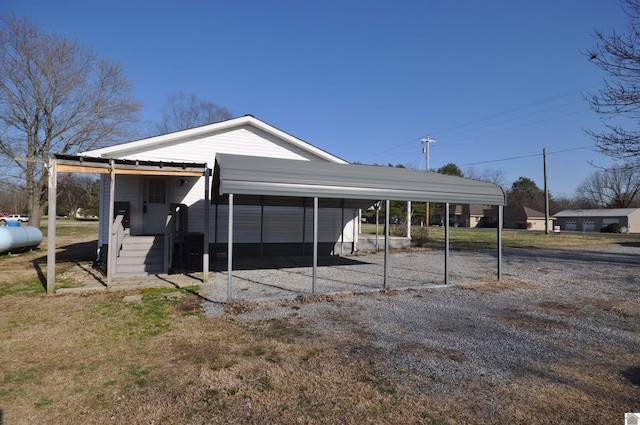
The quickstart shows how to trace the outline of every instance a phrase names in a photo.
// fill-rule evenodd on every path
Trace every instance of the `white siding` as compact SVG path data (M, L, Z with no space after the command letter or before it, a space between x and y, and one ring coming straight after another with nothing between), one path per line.
M306 217L302 207L290 207L264 206L264 225L262 237L264 243L301 243L303 239L303 218L306 218L304 228L304 242L313 242L313 208L307 207ZM260 243L261 206L234 205L234 242L241 243ZM333 209L319 209L319 242L339 242L341 233L341 209L331 208ZM226 243L228 235L228 205L218 205L218 243ZM356 211L345 208L344 242L353 242L353 230L354 220L350 218ZM214 243L216 239L215 232L215 205L212 205L210 211L210 242Z
M208 136L180 142L160 143L155 147L135 148L116 156L121 159L175 162L205 162L213 168L216 153L224 153L299 160L325 161L310 152L251 125L244 125ZM307 207L305 224L303 222L304 212L302 207L286 207L264 206L263 243L275 243L302 242L304 233L304 241L311 242L313 235L313 208ZM169 188L169 202L188 205L189 232L204 232L204 219L205 185L204 178L192 177L167 177ZM345 242L353 242L355 210L345 209L342 224L342 208L326 209L321 208L319 220L319 242L338 242L343 232ZM142 212L143 178L136 176L117 176L114 201L125 201L131 203L131 234L141 234L144 216ZM261 236L261 206L235 205L234 210L234 241L240 243L259 243ZM211 205L209 222L210 242L226 243L228 230L227 219L228 205L218 205L219 217L217 224L218 235L216 239L216 205ZM101 179L101 220L100 237L103 243L107 243L108 229L108 217L109 175L103 175Z
M125 202L129 202L131 206L131 230L132 234L137 234L142 227L142 217L138 212L140 209L140 192L139 188L140 182L140 177L136 176L123 176L121 175L116 177L114 198L112 202L120 201ZM101 179L100 220L100 241L104 244L108 243L108 228L109 206L108 200L110 191L110 176L102 174Z
M223 153L267 157L304 160L320 160L319 158L304 150L281 140L267 133L249 126L244 126L239 128L212 135L199 139L182 142L167 146L161 146L157 148L138 152L125 153L118 158L125 159L132 159L173 162L207 162L212 168L217 153Z

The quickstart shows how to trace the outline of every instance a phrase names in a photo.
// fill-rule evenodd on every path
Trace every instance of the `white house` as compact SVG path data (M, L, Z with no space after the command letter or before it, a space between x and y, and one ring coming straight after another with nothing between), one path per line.
M232 276L232 258L239 256L313 256L313 282L315 287L318 255L341 255L355 250L358 238L357 219L359 209L368 207L378 201L391 201L428 201L445 203L448 212L449 203L497 205L500 218L505 200L504 191L497 185L459 177L406 169L351 164L251 116L244 116L222 122L81 153L77 156L55 155L50 159L49 200L50 216L55 217L55 197L58 172L97 173L101 175L101 208L98 246L101 260L106 268L108 285L112 277L204 270L206 281L212 263L226 262L230 289ZM47 269L47 291L53 291L55 275L55 220L50 218ZM384 282L386 286L388 245L385 244ZM501 254L498 246L498 279L500 275ZM445 284L448 280L447 260L445 261Z
M117 215L122 212L125 234L117 265L118 276L201 268L201 263L189 259L201 253L202 238L205 233L204 208L205 179L200 176L134 175L117 175L113 197ZM85 152L80 155L89 158L106 158L133 161L151 161L155 163L203 163L213 169L218 154L235 154L258 157L346 164L343 160L255 118L248 115L242 117L195 128ZM311 235L311 214L305 214L311 207L310 200L254 199L235 206L235 255L243 256L303 255L310 253ZM357 239L357 208L344 208L340 202L322 208L319 217L321 253L350 252ZM216 203L212 208L207 230L214 257L226 254L228 205ZM104 260L109 238L109 176L103 174L101 181L101 203L99 245ZM178 251L169 264L165 264L163 252L169 218L181 218L171 225L178 231ZM150 246L154 254L147 254ZM146 257L140 262L139 256Z

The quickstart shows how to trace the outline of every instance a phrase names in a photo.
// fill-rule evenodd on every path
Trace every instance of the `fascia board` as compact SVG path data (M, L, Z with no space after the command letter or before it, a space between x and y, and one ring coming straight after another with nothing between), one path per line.
M502 205L504 201L500 196L483 194L461 193L449 193L420 190L392 190L383 188L365 187L353 187L287 183L245 181L222 179L220 185L220 195L231 194L278 196L313 197L328 198L363 199L387 199L399 201L423 201L461 203L481 203L491 205Z

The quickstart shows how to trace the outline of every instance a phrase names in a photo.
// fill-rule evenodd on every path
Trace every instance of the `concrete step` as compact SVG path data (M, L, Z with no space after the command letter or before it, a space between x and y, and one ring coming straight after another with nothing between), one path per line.
M126 264L124 265L118 265L117 267L116 276L120 276L123 274L127 274L139 276L144 276L148 274L159 274L164 272L163 264Z
M164 273L164 236L126 236L123 240L121 251L116 261L116 277L137 277L146 276L152 274L159 274Z
M128 264L162 264L164 261L164 251L157 251L155 252L139 252L131 253L129 252L123 253L118 257L117 262L118 266Z
M128 236L123 239L122 244L122 248L140 248L156 246L164 246L164 236Z

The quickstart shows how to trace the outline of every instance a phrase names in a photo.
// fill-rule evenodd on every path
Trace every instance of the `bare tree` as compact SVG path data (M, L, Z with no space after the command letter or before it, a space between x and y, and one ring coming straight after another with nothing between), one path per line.
M210 101L199 100L194 93L188 95L183 92L177 92L168 96L166 104L161 109L161 121L157 127L157 131L161 133L167 133L204 125L226 120L231 118L232 116L229 110Z
M490 168L479 171L474 167L470 166L464 174L468 178L487 182L495 184L501 186L504 190L507 186L504 170L494 169Z
M0 181L0 213L11 213L16 214L25 212L27 203L24 192L20 187L9 181Z
M564 196L554 198L551 204L552 206L554 203L557 208L553 213L564 210L570 210L587 209L598 208L598 206L592 201L580 196L574 197Z
M629 18L629 26L626 33L620 33L613 31L610 35L606 35L601 31L596 31L597 45L586 52L588 58L608 75L603 88L587 97L590 107L603 117L604 131L587 130L588 134L594 139L596 146L602 153L617 159L640 159L640 131L637 126L640 121L640 0L625 0L625 11ZM633 122L633 129L629 128L628 120Z
M594 173L578 186L576 190L579 197L595 204L600 207L621 208L640 206L639 194L640 190L640 172L637 168L630 166L615 166L610 168L600 170Z
M65 215L73 219L77 217L77 211L81 206L85 198L90 195L94 186L95 176L83 174L76 174L64 173L59 176L58 187L60 193L57 204L58 214Z
M120 64L101 60L94 51L59 35L43 33L30 18L20 18L13 14L0 18L0 155L13 160L12 170L15 180L24 182L31 225L39 226L46 201L46 188L48 172L45 164L51 153L71 153L112 143L127 135L130 124L136 121L140 105L132 97L132 84L124 78Z

